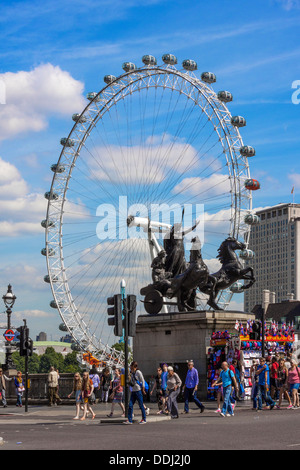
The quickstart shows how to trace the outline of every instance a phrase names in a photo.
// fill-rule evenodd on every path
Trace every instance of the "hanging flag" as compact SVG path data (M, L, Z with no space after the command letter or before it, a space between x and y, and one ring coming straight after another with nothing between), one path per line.
M294 185L291 191L291 194L295 193L294 192Z

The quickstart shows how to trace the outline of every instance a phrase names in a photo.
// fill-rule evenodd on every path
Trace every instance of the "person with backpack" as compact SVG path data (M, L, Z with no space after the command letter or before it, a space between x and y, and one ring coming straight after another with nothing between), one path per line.
M143 395L146 395L145 388L145 382L144 377L142 373L138 368L138 363L135 361L131 363L130 368L131 375L130 379L129 384L132 388L130 400L128 410L128 420L125 421L124 424L133 424L132 420L133 408L136 401L137 401L142 414L142 419L138 424L146 424L146 412L143 401Z
M82 389L81 387L84 407L83 410L83 415L80 419L81 421L85 420L88 412L90 412L92 416L92 419L95 419L95 414L92 409L89 402L89 398L90 398L92 394L94 389L92 380L89 378L89 374L87 371L83 372L82 381Z
M96 394L100 388L100 378L96 368L93 366L89 373L89 377L92 381L93 382L94 390L90 399L90 403L93 404L96 402Z
M255 373L258 378L257 390L258 406L257 411L262 411L262 398L266 403L268 409L274 409L275 403L271 397L270 392L270 371L269 367L266 362L266 360L263 356L259 361L261 363L257 367L256 373Z
M231 402L231 398L232 386L237 390L238 386L235 376L233 372L229 367L227 362L223 362L221 366L221 371L218 380L212 386L218 385L223 387L223 404L221 412L219 413L221 417L230 416L234 416L233 410Z

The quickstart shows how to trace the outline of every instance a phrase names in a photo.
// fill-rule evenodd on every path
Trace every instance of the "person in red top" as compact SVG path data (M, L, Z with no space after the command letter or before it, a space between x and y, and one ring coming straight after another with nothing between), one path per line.
M279 389L278 384L278 372L279 364L278 359L275 355L271 360L270 373L270 381L271 391L270 389L271 397L274 399L278 398L278 393Z
M237 367L237 360L235 359L233 359L232 363L229 367L230 371L231 369L234 374L237 372L235 372L235 368Z

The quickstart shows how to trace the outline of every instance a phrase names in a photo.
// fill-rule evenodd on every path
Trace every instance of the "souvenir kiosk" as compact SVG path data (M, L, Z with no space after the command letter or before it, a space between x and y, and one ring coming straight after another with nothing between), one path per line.
M219 370L223 361L227 361L230 366L235 358L238 363L241 376L242 388L243 392L240 397L246 400L251 400L252 381L251 376L251 368L258 360L262 355L262 338L254 339L253 331L252 327L254 322L249 320L245 326L239 321L235 327L237 334L230 334L226 331L213 333L211 337L210 344L207 353L207 398L210 400L216 400L216 390L212 388L212 384L218 376ZM295 336L293 326L284 324L280 325L273 323L265 324L265 355L270 361L274 354L285 357L290 353L294 353L295 343Z

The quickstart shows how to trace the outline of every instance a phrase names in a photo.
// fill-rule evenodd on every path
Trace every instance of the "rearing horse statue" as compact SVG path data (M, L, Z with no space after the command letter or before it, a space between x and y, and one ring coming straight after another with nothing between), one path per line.
M243 250L247 247L244 243L237 241L234 237L229 237L219 246L217 259L218 258L222 264L220 270L213 274L210 274L208 278L208 283L204 286L200 286L200 291L209 295L208 305L215 310L221 310L216 303L216 298L220 290L228 288L235 282L239 280L249 280L250 282L242 287L243 290L247 289L252 286L255 281L255 279L252 267L243 268L243 267L235 251L238 250Z

